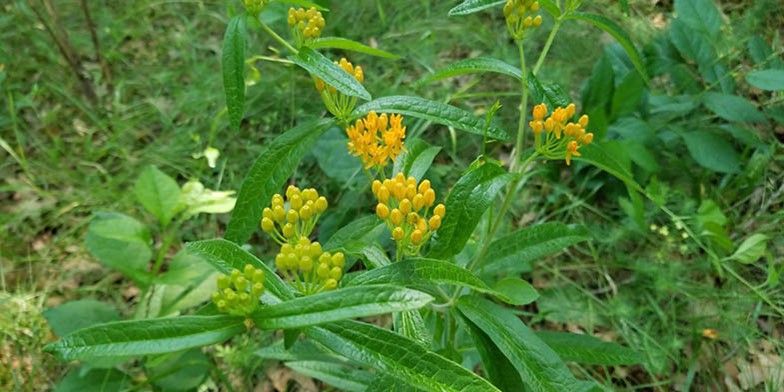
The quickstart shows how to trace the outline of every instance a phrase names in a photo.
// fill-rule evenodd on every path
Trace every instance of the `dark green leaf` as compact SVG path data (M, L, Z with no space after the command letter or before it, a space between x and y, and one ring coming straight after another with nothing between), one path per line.
M428 257L440 259L446 259L460 252L472 234L480 219L486 210L493 202L499 191L512 179L513 175L508 173L498 166L489 162L470 171L458 180L450 192L445 204L447 213L441 226L434 237Z
M757 88L768 91L777 91L784 90L784 70L771 69L769 70L755 71L747 74L745 78L748 83Z
M211 363L207 356L198 349L193 349L188 351L165 354L159 357L148 359L145 364L147 368L147 377L153 382L151 383L165 391L181 391L192 390L198 387L205 379L209 373L211 367Z
M433 343L431 333L428 329L422 316L420 310L410 310L393 314L393 323L395 331L396 331L402 335L419 343L426 347L431 347Z
M54 308L48 309L42 313L57 336L64 336L74 331L97 324L120 320L120 316L114 307L105 303L93 300L80 300L68 302Z
M643 190L641 186L637 184L631 172L630 159L621 146L616 143L610 143L613 141L606 141L602 143L593 143L580 149L582 156L574 159L587 162L607 172L622 181L628 186L635 190L642 192Z
M141 173L135 184L134 192L138 201L151 213L158 218L162 226L166 227L179 209L180 199L180 188L174 179L164 173L154 166L150 165Z
M614 366L639 364L643 362L643 358L641 354L629 348L619 345L615 343L605 342L591 336L571 333L544 331L538 331L535 335L541 339L551 348L555 351L562 360L576 362L581 364Z
M498 347L509 360L521 376L523 383L532 391L568 391L580 389L579 383L571 373L569 369L557 355L543 342L516 316L491 302L477 297L465 296L458 301L458 309L464 315L488 336Z
M606 112L610 110L610 103L613 97L615 87L614 82L615 76L609 56L605 55L595 65L591 75L582 92L582 103L586 110L584 111L600 110Z
M108 212L98 212L91 221L87 232L86 243L89 250L101 263L117 270L134 280L137 284L146 283L148 276L147 270L152 254L150 247L151 239L150 231L145 225L126 215Z
M728 141L724 135L705 130L696 130L683 134L683 137L690 154L695 161L702 166L711 170L722 173L740 173L740 157L732 144Z
M414 83L414 87L416 87L439 80L460 75L478 73L497 73L512 77L518 80L522 80L522 73L520 69L502 61L491 57L478 57L458 61L450 64L430 75L424 77Z
M363 365L377 369L381 373L386 373L410 385L414 385L424 390L437 392L456 391L466 392L483 391L499 391L487 381L459 365L427 349L414 341L389 331L369 324L353 321L341 321L305 330L308 336L332 350Z
M251 315L256 327L263 329L283 329L300 328L344 319L364 317L399 311L416 309L425 306L433 300L430 295L417 291L400 287L387 285L354 287L341 289L298 298L281 303L261 308Z
M420 118L478 135L484 135L486 119L474 115L462 109L443 103L432 101L422 98L410 96L388 96L369 102L355 109L353 117L361 117L371 111L375 111L379 113L395 113ZM488 130L489 137L501 140L509 140L510 136L501 128L491 125Z
M340 229L327 240L323 247L324 250L330 250L347 247L355 243L370 242L375 239L378 235L385 227L384 223L379 221L376 215L369 215L355 220Z
M244 331L245 327L241 318L226 316L180 316L182 317L123 321L116 322L89 327L72 333L45 347L44 351L52 353L64 360L74 360L97 359L120 356L138 356L168 353L218 343Z
M336 388L341 391L356 392L365 392L370 384L373 380L374 376L367 371L351 368L347 366L334 363L318 361L294 361L292 362L287 362L286 366L299 373L322 381Z
M549 13L554 17L552 18L557 18L561 15L561 11L559 7L554 0L539 0L540 5Z
M368 101L372 99L371 95L367 91L355 78L337 65L318 52L308 47L302 47L297 55L289 56L289 59L313 75L321 79L327 84L348 96L361 98Z
M408 384L388 374L383 373L377 375L369 385L366 391L402 392L414 392L423 391L423 389L417 387L416 385Z
M712 0L675 0L674 7L679 20L681 20L694 30L704 33L714 41L717 37L720 29L721 21L721 17Z
M400 56L378 49L360 43L349 39L337 37L322 37L314 40L308 45L312 48L326 48L339 49L353 51L386 58L395 59L399 58Z
M94 369L90 370L84 374L82 369L74 369L68 372L68 375L54 387L54 392L83 392L87 391L104 392L113 392L126 390L131 387L132 377L116 369L112 368L110 369Z
M568 226L559 222L550 222L521 229L493 241L485 259L484 271L491 273L506 272L517 272L528 267L531 262L562 251L570 246L591 239L588 231L581 226Z
M402 172L407 177L412 176L420 181L431 165L436 156L442 148L437 146L432 147L426 142L421 139L417 138L410 141L406 141L407 152L398 158L394 165L393 173Z
M323 361L335 363L343 361L343 358L331 352L327 349L311 340L302 339L295 341L293 345L288 349L284 347L284 342L279 340L270 345L264 346L255 353L259 358L280 361Z
M361 175L362 167L360 160L348 153L347 146L348 139L345 134L345 132L337 127L331 127L317 142L311 151L319 167L327 176L338 181L352 184L365 177Z
M615 90L612 99L610 116L611 122L625 115L633 113L639 109L645 90L645 85L643 80L636 73L628 73L622 80Z
M703 70L712 65L716 60L716 55L715 51L706 38L690 29L685 23L678 19L671 21L670 28L670 38L673 44L684 58L696 62Z
M520 389L523 384L521 379L515 368L490 337L472 322L464 317L460 318L468 327L468 331L481 358L485 376L491 380L493 384L503 391L515 391Z
M263 209L271 202L273 194L279 192L301 159L311 148L322 134L332 125L332 120L322 119L302 124L284 133L271 142L268 147L257 159L243 181L238 198L226 231L225 238L240 244L246 242L258 228Z
M222 64L223 82L227 108L231 125L234 130L238 130L244 114L245 96L245 87L244 76L246 39L245 32L245 15L238 15L231 19L228 25L224 36L222 54Z
M764 115L758 111L757 107L745 98L734 95L711 92L707 92L704 97L704 103L706 107L722 118L729 121L744 122L762 122L766 121Z
M485 9L497 6L504 4L507 0L465 0L464 2L453 8L449 11L448 16L457 16L466 15L484 10Z

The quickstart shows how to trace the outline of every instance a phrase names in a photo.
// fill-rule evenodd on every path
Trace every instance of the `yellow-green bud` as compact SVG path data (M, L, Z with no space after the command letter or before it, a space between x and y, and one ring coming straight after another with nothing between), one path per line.
M313 214L313 210L307 205L304 205L299 209L299 213L300 217L304 220L308 220L312 218Z
M379 203L376 207L376 213L379 218L383 220L389 217L390 211L387 205L383 203Z
M329 274L330 278L337 280L339 280L342 276L342 269L339 267L334 267L330 270Z
M273 231L274 229L274 223L271 218L264 217L261 222L261 227L264 232L268 233Z
M444 204L438 204L434 209L434 214L440 217L440 218L444 218L445 214L445 208Z
M402 228L401 227L397 227L392 231L392 235L393 237L396 241L400 241L403 238L404 234L404 232Z
M287 223L283 226L282 231L285 238L290 238L294 237L295 233L295 227L291 223Z
M220 275L217 279L217 285L218 289L223 290L229 288L230 284L231 284L231 280L228 276L224 275Z
M331 261L332 265L338 267L342 269L344 267L345 263L345 257L343 253L342 252L338 252L332 256Z

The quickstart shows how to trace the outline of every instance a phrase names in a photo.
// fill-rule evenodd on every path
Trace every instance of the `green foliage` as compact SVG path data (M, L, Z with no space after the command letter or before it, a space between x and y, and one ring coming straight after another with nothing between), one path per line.
M316 51L308 47L302 47L297 54L289 57L294 63L321 79L328 85L333 87L347 96L356 97L369 101L373 98L367 91L353 76L348 74L323 55Z
M238 132L245 110L245 82L244 78L246 41L246 29L245 24L246 16L242 15L237 15L229 23L224 35L221 66L223 75L223 83L227 109L231 125Z

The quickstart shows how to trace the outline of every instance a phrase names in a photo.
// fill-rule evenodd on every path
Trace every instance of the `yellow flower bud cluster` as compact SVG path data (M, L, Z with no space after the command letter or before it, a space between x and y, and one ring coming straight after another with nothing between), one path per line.
M542 23L542 19L541 15L533 15L539 10L540 6L539 1L529 0L508 0L503 9L508 29L513 38L517 40L522 40L530 29L539 27Z
M314 294L323 291L334 290L342 277L345 264L345 258L342 252L332 254L323 251L321 245L317 242L311 242L307 237L302 237L294 244L283 244L280 251L275 260L276 267L283 275L297 290L306 295Z
M243 3L249 15L256 17L264 8L271 0L243 0Z
M375 111L371 111L365 118L357 120L355 124L348 127L346 131L349 138L347 145L349 152L353 155L360 158L365 168L368 169L375 166L381 170L390 160L395 161L400 154L405 151L404 142L406 134L406 127L402 125L403 116L396 114L389 115L385 114L377 115Z
M290 8L288 12L288 22L297 45L300 46L320 36L322 31L325 26L325 20L320 12L313 7L307 10L300 8L298 9Z
M217 286L218 290L213 293L212 299L219 311L238 316L246 316L253 312L259 305L259 297L264 293L264 284L265 274L263 270L255 268L250 264L246 264L242 271L234 268L229 275L220 275L217 279Z
M535 145L537 150L546 157L560 160L562 156L570 166L571 156L582 156L578 151L578 147L590 144L593 140L594 134L586 131L590 118L586 115L582 115L576 123L571 121L575 117L575 104L569 104L566 108L558 107L546 118L548 111L545 103L541 103L533 108L533 120L529 122L535 136Z
M348 96L338 91L332 86L327 85L322 79L315 77L315 85L317 90L321 95L327 109L331 113L339 119L347 119L350 114L353 110L357 102L357 98ZM360 65L355 66L343 57L339 62L334 62L334 64L341 68L347 73L355 78L359 83L363 83L364 79L364 72Z
M446 212L444 204L434 205L436 196L429 180L423 180L419 185L414 177L405 178L402 173L398 173L393 179L387 179L383 181L375 180L372 185L372 191L379 202L376 207L376 213L379 218L385 221L392 235L398 246L398 252L408 255L416 255L424 244L440 226ZM432 206L432 216L428 217Z
M288 243L295 244L303 237L307 238L312 231L319 217L328 208L328 203L325 197L319 195L317 191L312 188L301 190L295 186L290 185L285 192L286 200L279 194L273 195L271 207L264 208L260 224L263 231L270 234L273 239L280 244Z

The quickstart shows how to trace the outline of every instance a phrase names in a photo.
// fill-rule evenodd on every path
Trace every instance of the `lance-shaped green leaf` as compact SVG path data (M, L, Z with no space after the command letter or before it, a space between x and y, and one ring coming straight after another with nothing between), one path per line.
M432 164L433 161L442 148L435 146L431 146L426 142L418 138L406 142L407 151L395 161L393 168L393 173L402 173L407 176L412 176L420 181Z
M694 30L704 33L713 40L717 39L721 24L721 17L712 0L676 0L674 6L678 18Z
M486 119L475 116L469 112L447 104L412 96L388 96L369 102L355 109L353 113L353 117L362 117L372 110L381 113L395 113L420 118L478 135L484 135ZM504 140L509 140L510 136L501 128L491 125L488 130L488 136L495 139Z
M486 256L483 271L490 273L507 272L518 272L530 270L530 263L538 259L560 252L573 245L591 238L585 227L573 225L569 226L559 222L549 222L523 228L493 241Z
M565 15L565 19L575 19L587 22L603 30L615 38L618 42L625 50L637 70L643 79L647 83L649 79L643 62L639 53L633 43L627 32L613 21L603 16L590 13L575 11Z
M245 87L244 76L246 39L245 32L245 15L238 15L231 19L227 27L224 37L222 53L222 67L224 91L226 100L226 104L230 122L233 129L238 130L244 113L245 97Z
M422 316L420 310L411 310L393 314L393 320L394 330L406 337L415 341L427 347L432 347L432 340L431 333L428 329Z
M322 134L332 125L332 120L322 119L302 124L284 133L271 142L266 150L260 155L251 168L243 182L225 234L225 238L239 244L246 242L258 228L264 207L270 204L273 194L279 192L301 159L311 148Z
M358 52L385 58L396 59L400 57L400 56L375 48L363 44L349 39L338 37L322 37L316 39L311 43L307 44L312 48L325 48L346 50Z
M430 259L408 259L399 262L364 272L353 278L346 284L350 286L361 286L379 284L389 284L420 287L433 289L433 284L444 284L470 288L470 289L495 296L507 303L519 305L532 302L523 300L519 296L509 295L508 290L502 291L490 288L480 279L466 269L455 264L440 260Z
M497 73L512 77L518 80L522 80L523 76L520 69L502 61L491 57L478 57L463 60L452 63L430 75L424 77L414 83L414 87L420 86L428 83L447 78L461 75L477 73Z
M322 381L336 388L341 391L356 392L365 392L375 377L370 372L334 363L318 361L293 361L291 362L286 362L286 366L299 373Z
M385 373L381 373L376 375L372 382L369 385L366 391L402 392L419 392L427 389L418 388L418 386L406 383L397 378Z
M495 164L487 163L470 171L458 180L446 199L446 215L440 228L436 233L428 257L439 259L446 259L460 252L472 234L485 210L491 205L500 190L512 179L513 175L508 173Z
M213 239L187 243L185 246L188 251L201 257L212 265L215 269L224 274L229 275L233 269L242 271L247 264L251 264L255 268L264 270L265 275L265 280L264 285L266 289L279 299L292 299L294 296L289 286L281 280L279 276L263 262L247 251L234 243L223 239Z
M728 121L745 122L762 122L766 121L765 116L759 111L755 105L745 98L735 95L712 92L709 92L704 94L704 103L706 107L715 113L720 117Z
M433 297L425 293L397 286L385 285L369 286L346 288L298 298L277 304L261 308L250 315L256 326L262 329L283 329L300 328L339 320L362 317L420 308L433 301Z
M372 241L384 228L384 224L377 219L376 215L369 215L355 220L340 229L329 238L323 246L323 250L330 250L347 247L356 242L362 242L365 240Z
M353 321L341 321L318 327L310 328L305 331L306 335L332 350L363 365L377 369L381 373L386 373L410 385L414 385L424 390L441 392L452 391L470 392L487 391L499 391L492 384L462 366L431 351L412 340L387 330L365 323Z
M497 345L499 350L506 356L517 371L529 391L567 391L578 390L582 388L581 384L577 381L563 361L516 316L493 303L478 297L466 296L460 299L458 303L458 310L480 329Z
M641 354L629 348L614 343L602 341L592 336L579 334L547 331L540 331L535 334L558 354L562 360L576 362L581 364L614 366L640 364L643 360Z
M499 6L507 2L505 0L467 0L451 9L448 14L450 16L459 16L466 15L484 10L492 7Z
M553 82L542 82L531 72L530 72L527 79L529 87L536 102L544 102L551 111L558 107L566 107L571 103L571 99L565 91L557 84Z
M344 94L349 96L361 98L368 101L372 99L371 95L367 91L354 77L324 56L318 52L308 47L302 47L297 55L289 56L289 59L313 75L321 79L327 84L333 87Z
M764 70L751 72L746 75L745 76L746 81L753 86L766 91L779 91L784 90L784 70L776 69Z
M172 352L213 344L226 340L245 330L242 318L227 316L180 316L182 317L121 321L97 325L76 331L45 347L45 351L53 353L63 360L80 360L110 358L120 356L139 356Z
M555 18L557 18L561 15L561 11L558 5L559 4L556 4L554 0L539 0L540 5Z
M640 192L644 192L641 186L635 181L630 169L629 165L626 165L622 162L624 159L628 161L628 156L620 156L615 153L625 153L625 150L619 150L607 141L603 143L593 143L580 149L581 156L573 159L587 162L607 172L622 181L632 189Z
M180 201L180 188L175 180L158 169L157 167L150 165L141 173L134 186L134 192L138 201L151 213L158 218L161 225L166 228L177 211Z
M509 360L499 349L490 337L472 322L464 317L460 317L461 321L468 327L468 331L480 356L485 374L491 381L496 386L503 391L514 391L520 389L522 384L522 380L514 367Z

